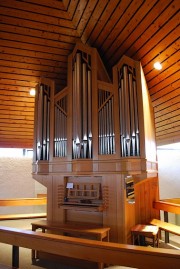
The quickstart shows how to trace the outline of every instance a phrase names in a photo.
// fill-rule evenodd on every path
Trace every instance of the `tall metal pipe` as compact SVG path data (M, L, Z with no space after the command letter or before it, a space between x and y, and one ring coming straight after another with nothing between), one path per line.
M88 146L89 150L88 155L89 158L92 158L92 94L91 77L91 70L88 70L87 74L88 78L88 91L87 89L88 93Z
M129 90L130 106L130 112L131 124L130 129L131 127L131 138L132 152L132 156L135 156L135 119L134 112L135 114L134 109L134 102L133 85L133 78L131 72L129 75Z
M138 157L140 154L139 139L139 131L138 116L138 105L137 100L138 102L137 97L136 83L137 82L133 81L133 86L134 100L135 108L134 106L135 116L135 125L136 141L136 151L138 153L136 153Z

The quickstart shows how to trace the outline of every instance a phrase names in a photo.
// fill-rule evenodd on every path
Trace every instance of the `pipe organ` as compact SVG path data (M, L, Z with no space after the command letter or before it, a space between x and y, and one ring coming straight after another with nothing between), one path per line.
M74 221L84 221L103 225L111 227L110 241L125 243L130 242L130 229L136 222L139 213L136 209L141 207L140 200L135 192L133 202L129 203L130 196L127 196L127 179L131 178L132 187L145 179L151 179L157 176L157 169L153 112L147 87L144 80L143 71L139 62L124 56L119 61L113 68L113 76L111 80L98 54L96 49L78 43L68 58L68 85L62 90L55 90L55 83L51 80L42 78L37 88L35 107L33 178L47 187L48 203L47 217L49 221L54 221L59 224ZM154 194L153 199L158 193L158 185L153 184L151 194ZM94 187L98 187L98 195L94 196ZM145 209L149 210L149 202ZM143 203L147 200L143 198Z

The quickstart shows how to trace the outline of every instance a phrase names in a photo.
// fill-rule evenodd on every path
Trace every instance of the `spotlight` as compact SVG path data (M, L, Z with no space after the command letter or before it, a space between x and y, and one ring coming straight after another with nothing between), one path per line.
M160 62L156 62L155 64L154 62L154 68L158 70L161 70L162 68L162 66Z
M31 96L35 96L35 88L31 88L30 90L30 94Z

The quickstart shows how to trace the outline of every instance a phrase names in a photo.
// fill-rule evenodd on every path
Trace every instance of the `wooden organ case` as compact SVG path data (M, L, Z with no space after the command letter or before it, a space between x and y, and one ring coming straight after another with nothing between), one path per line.
M96 50L78 43L68 59L68 85L62 90L55 90L55 83L48 79L42 79L37 87L35 107L35 124L34 147L33 178L47 187L47 196L48 200L47 213L48 220L58 223L75 222L83 222L94 223L110 227L110 241L125 243L130 242L130 229L139 219L141 199L137 199L139 193L131 193L132 200L127 195L127 178L130 177L133 186L144 180L153 180L153 199L158 196L158 183L154 181L157 177L157 171L156 152L153 113L144 76L140 63L124 56L113 69L113 81L111 81Z

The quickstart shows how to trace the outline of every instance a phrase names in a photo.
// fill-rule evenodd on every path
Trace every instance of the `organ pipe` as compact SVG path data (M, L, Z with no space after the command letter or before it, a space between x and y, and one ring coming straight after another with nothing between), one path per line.
M133 72L133 68L130 67L126 65L125 65L119 70L118 74L119 84L119 97L120 129L121 153L122 157L134 156L138 156L140 155L139 148L139 128L138 117L137 94L136 83L135 78Z
M92 87L91 83L92 77L91 70L88 70L88 91L87 89L88 93L88 158L92 158Z
M67 98L66 96L56 102L55 104L55 108L54 113L55 114L54 119L54 156L57 157L63 157L67 156L67 110Z
M99 129L99 153L100 155L105 154L114 154L115 152L114 133L114 123L113 96L110 92L101 90L99 88L98 100L98 104L99 108L98 117L99 125L98 123Z
M73 78L73 91L72 95L73 99L73 138L72 136L73 146L72 150L73 152L73 159L86 158L92 158L92 123L91 125L92 118L91 113L92 115L92 88L91 83L92 77L91 70L91 60L89 56L78 51L75 56L73 62L73 70L72 74Z
M50 125L49 127L50 111L49 107L50 105L50 88L47 86L43 84L41 84L39 89L38 96L38 113L37 120L38 122L37 127L38 125L37 132L37 160L48 160L49 156L49 131Z

